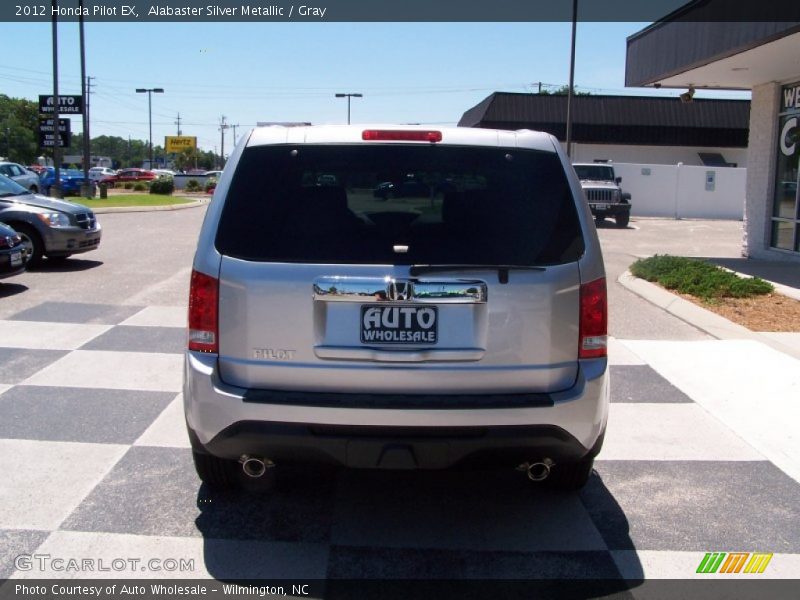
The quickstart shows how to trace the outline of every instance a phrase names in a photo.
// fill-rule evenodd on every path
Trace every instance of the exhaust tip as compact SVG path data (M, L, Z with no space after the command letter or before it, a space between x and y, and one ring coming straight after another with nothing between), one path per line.
M274 463L270 460L257 457L252 457L244 454L239 461L242 465L242 470L248 477L255 478L259 478L263 476L268 468L274 467Z
M542 460L534 462L528 462L517 467L517 470L526 472L528 479L535 482L539 482L548 478L555 463L552 459L546 458Z

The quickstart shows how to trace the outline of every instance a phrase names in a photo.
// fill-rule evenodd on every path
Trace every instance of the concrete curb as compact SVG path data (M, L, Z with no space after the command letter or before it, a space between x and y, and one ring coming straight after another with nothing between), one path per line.
M182 204L154 206L109 207L92 208L94 214L119 213L147 212L158 211L171 211L192 208L208 204L211 198L205 198Z
M618 282L625 288L676 317L718 339L725 340L748 340L757 341L800 360L800 349L796 349L760 333L754 332L721 316L673 294L650 282L634 277L628 270L619 277Z

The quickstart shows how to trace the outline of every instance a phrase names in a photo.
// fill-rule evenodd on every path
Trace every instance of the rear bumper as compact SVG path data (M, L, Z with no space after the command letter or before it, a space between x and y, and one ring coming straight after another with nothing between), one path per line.
M575 386L559 393L532 395L529 403L518 395L473 395L476 408L450 407L440 403L435 409L412 401L420 396L377 396L372 404L335 405L328 394L303 394L300 400L290 394L262 392L254 393L222 383L216 373L216 356L189 352L185 358L184 409L193 450L235 460L244 454L267 457L278 462L320 462L360 468L443 468L465 464L512 464L546 457L555 460L576 459L598 451L608 416L608 380L605 360L583 361ZM295 403L270 401L288 396ZM442 395L443 399L470 397ZM401 408L403 398L409 399L409 404Z

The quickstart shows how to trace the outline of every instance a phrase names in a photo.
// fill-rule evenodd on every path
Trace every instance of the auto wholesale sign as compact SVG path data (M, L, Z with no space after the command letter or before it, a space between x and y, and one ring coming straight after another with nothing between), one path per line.
M56 136L55 119L50 118L48 119L40 119L38 129L39 143L39 147L43 148L50 147L54 147L56 143ZM59 143L59 147L69 147L71 142L71 124L69 119L58 119Z
M81 95L59 95L59 101L58 108L59 114L82 114L83 110L83 101ZM39 95L39 114L50 114L54 113L54 95Z
M186 149L197 149L197 138L194 136L165 136L165 149L167 153L179 153Z

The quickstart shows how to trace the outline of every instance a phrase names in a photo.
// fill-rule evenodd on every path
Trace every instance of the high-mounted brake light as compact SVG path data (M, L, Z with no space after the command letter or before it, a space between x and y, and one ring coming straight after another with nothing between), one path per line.
M580 286L580 314L579 337L579 358L597 358L607 356L607 295L605 278L601 278Z
M196 351L210 353L218 353L218 309L219 283L217 279L208 275L192 270L190 285L189 312L189 336L188 349Z
M431 130L426 131L414 130L364 130L362 133L362 139L368 141L420 141L433 143L442 141L442 132Z

